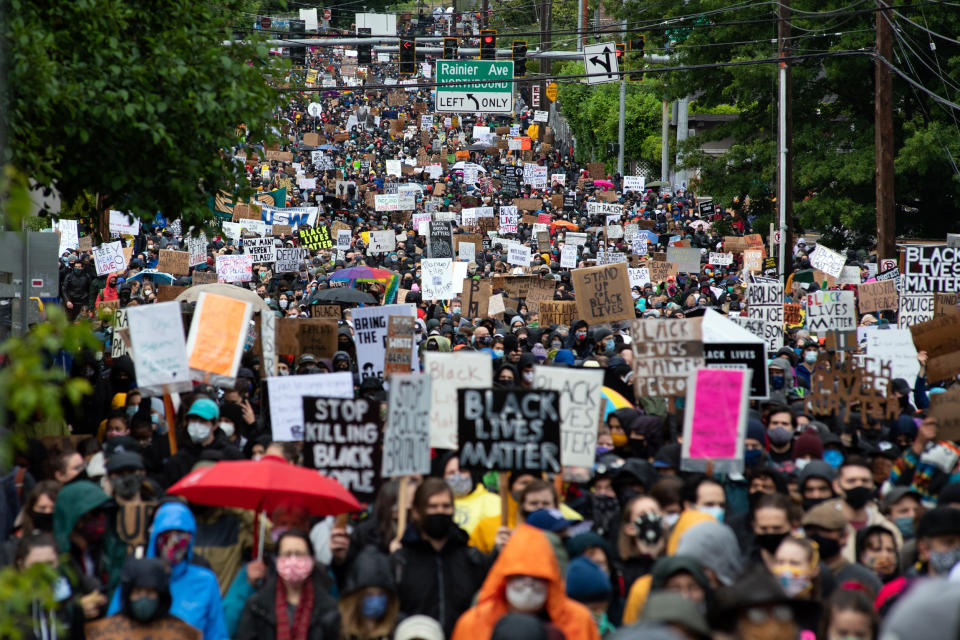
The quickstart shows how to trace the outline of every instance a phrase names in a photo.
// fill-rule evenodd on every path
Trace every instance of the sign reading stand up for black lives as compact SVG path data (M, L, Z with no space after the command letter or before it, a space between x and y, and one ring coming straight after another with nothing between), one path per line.
M525 470L559 473L561 469L560 428L560 395L557 391L508 389L460 389L458 393L458 434L461 467L500 471Z

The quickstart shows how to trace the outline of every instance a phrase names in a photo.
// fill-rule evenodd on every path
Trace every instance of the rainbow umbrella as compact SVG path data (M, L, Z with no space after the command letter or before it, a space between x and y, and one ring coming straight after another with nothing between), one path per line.
M353 287L356 282L373 282L385 285L384 304L389 304L395 301L399 283L399 275L388 270L363 266L350 267L352 268L341 269L330 274L327 280L338 281L349 281Z
M604 386L602 388L602 395L606 401L604 413L604 420L606 420L609 414L616 410L624 408L636 408L623 395L608 387Z

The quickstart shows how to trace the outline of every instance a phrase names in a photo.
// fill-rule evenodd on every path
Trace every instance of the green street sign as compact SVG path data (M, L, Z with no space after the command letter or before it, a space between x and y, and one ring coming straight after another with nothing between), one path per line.
M514 64L513 60L439 60L436 66L436 79L438 83L454 82L459 84L436 87L436 111L442 112L509 113L513 111L513 82Z

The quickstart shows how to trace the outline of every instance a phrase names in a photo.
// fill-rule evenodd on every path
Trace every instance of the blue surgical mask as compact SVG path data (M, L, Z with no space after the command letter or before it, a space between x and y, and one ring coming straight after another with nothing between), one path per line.
M498 359L504 357L504 351L502 350L495 349L494 348L493 353L494 358Z
M455 315L461 314L461 307L453 307L452 310L452 314Z
M810 350L804 353L804 361L809 364L812 364L816 362L818 357L818 352Z
M380 620L386 612L388 601L387 594L378 594L376 595L366 595L362 598L361 605L361 615L367 619L376 620Z
M904 517L894 518L894 523L900 531L904 540L912 539L915 535L914 518L911 516L906 516Z
M724 507L716 506L697 506L697 510L707 514L713 516L716 521L721 523L723 522L725 509Z
M125 408L126 414L128 417L132 417L136 414L138 410L138 406L136 405L132 405Z
M746 450L744 453L744 462L746 466L754 466L760 462L764 452L760 449L753 449L751 450Z
M835 469L838 469L843 462L844 458L843 453L835 449L827 449L823 455L823 460Z
M611 339L605 341L605 348L606 352L610 353L614 351L615 345L615 341Z

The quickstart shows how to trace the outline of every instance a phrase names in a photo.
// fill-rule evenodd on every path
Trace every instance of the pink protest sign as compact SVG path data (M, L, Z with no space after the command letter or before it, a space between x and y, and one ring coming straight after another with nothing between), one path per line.
M686 409L684 423L684 438L681 467L685 470L702 471L707 461L714 461L714 471L741 471L743 466L743 441L745 432L751 372L746 369L698 369L687 384Z

